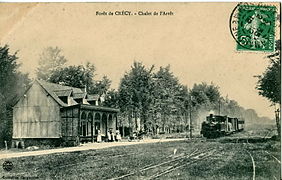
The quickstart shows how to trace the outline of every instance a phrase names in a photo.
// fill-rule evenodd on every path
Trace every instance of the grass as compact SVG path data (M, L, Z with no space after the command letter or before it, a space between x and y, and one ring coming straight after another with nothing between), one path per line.
M124 175L136 171L134 175L124 178L125 179L147 179L152 175L171 167L169 164L155 168L142 172L137 172L143 167L154 164L159 164L174 158L173 150L177 149L176 155L188 155L197 149L201 151L207 151L214 148L215 153L205 159L191 165L184 165L187 161L188 160L179 161L179 164L184 166L158 178L161 179L201 179L212 179L216 180L221 179L225 180L234 179L243 180L252 178L253 168L251 159L247 151L253 155L256 163L256 179L273 179L274 175L277 179L281 179L279 174L280 166L269 154L265 153L266 150L280 160L280 143L273 141L262 143L254 143L250 144L242 143L231 143L227 142L223 143L217 140L211 141L201 140L146 144L134 145L130 146L114 147L105 149L66 153L54 154L31 157L13 158L9 160L13 162L14 166L13 171L7 172L0 168L0 174L4 177L11 177L15 176L24 178L28 177L42 179L107 179ZM0 160L1 165L5 160Z

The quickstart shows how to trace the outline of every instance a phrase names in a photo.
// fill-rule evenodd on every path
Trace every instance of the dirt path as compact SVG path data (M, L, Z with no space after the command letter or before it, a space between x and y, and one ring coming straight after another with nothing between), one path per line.
M125 146L138 144L155 143L160 142L179 141L186 140L183 138L181 139L148 139L137 142L121 142L101 143L92 143L84 144L80 146L76 147L71 147L54 149L42 150L35 151L19 152L4 152L6 151L0 152L0 159L15 158L19 157L34 156L50 154L57 153L61 153L79 151L83 151L95 149L101 149L118 146Z

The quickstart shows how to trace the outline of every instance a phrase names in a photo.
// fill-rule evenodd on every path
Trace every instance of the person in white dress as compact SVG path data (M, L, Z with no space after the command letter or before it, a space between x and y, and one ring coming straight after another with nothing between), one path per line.
M110 130L107 131L108 142L111 142L112 140Z
M119 130L116 130L116 139L118 142L121 141L121 136Z
M98 143L102 142L102 139L101 132L102 131L98 130L97 141Z

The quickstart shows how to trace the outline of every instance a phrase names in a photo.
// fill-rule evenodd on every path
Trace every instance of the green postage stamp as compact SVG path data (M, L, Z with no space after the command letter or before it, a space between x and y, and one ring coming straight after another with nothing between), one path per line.
M247 5L239 5L238 14L237 46L237 50L265 51L274 51L275 41L275 29L276 7L274 6L250 5Z

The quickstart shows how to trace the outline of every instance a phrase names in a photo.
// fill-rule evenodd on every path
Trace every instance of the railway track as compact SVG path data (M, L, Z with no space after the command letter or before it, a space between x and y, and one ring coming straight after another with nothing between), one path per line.
M256 167L255 163L256 165L254 158L250 152L251 151L246 150L250 148L246 148L245 151L247 152L251 159L252 163L252 170L253 168L252 175L252 180L255 180L256 176ZM251 146L253 146L249 143L250 135L251 134L247 133L246 143L242 143L245 144L250 147Z
M247 152L251 158L252 162L253 170L252 180L255 180L256 174L256 168L254 159L252 155L248 150Z
M249 155L251 159L253 168L252 176L252 180L255 180L256 178L256 164L255 159L251 152L247 149L254 149L254 145L250 143L250 139L252 139L252 136L248 133L247 135L246 142L243 142L243 144L247 146L245 150ZM268 151L264 150L263 152L268 154L270 156L278 163L280 164L278 165L281 165L281 161L270 153ZM266 135L262 136L263 139L265 139L269 133ZM275 175L272 176L274 177L272 178L277 179Z
M155 179L160 178L165 175L171 173L176 170L196 163L205 160L216 152L215 148L200 149L200 147L194 147L196 148L187 154L172 155L162 159L160 163L157 164L153 163L142 167L134 171L127 174L122 175L118 177L111 178L111 180L125 179L129 179L138 177L142 177L144 179ZM136 152L138 153L127 153L117 154L113 153L106 156L100 157L96 155L92 156L94 158L87 160L83 161L84 164L89 164L89 166L93 165L93 163L97 162L102 161L107 158L116 158L134 156L142 156L143 153L142 153ZM64 164L56 166L52 166L52 169L62 168L75 166L79 166L82 162L77 162L77 163ZM44 167L41 167L41 168L35 171L35 172L44 169ZM105 177L104 179L109 179Z
M99 157L99 154L97 155L87 157L88 159L84 161L83 162L84 164L88 164L90 165L96 162L100 162L108 158L112 158L110 159L116 158L133 156L138 155L139 156L146 153L142 153L137 152L133 153L122 153L120 154L112 153L105 156ZM53 164L51 167L53 169L59 169L68 167L79 166L82 162L77 162L75 163L65 163L57 165L54 166ZM35 173L42 170L47 167L45 167L43 166L31 171ZM171 157L173 156L170 156L166 158L164 159L166 160ZM174 158L178 158L181 156L174 156ZM150 169L150 167L143 167L146 168Z
M188 159L184 159L184 161L176 163L175 165L170 167L165 170L154 175L149 177L148 179L150 180L154 179L159 178L176 170L181 168L195 163L203 160L211 156L215 151L211 151L209 152L205 152L198 155L194 157L192 157Z
M88 159L84 161L83 162L91 165L92 163L99 162L103 161L104 159L111 158L118 158L122 157L138 155L139 156L146 153L142 153L136 152L134 153L122 153L120 154L112 153L105 156L99 157L99 153L98 155L90 156L87 157ZM82 162L77 162L75 163L67 163L56 165L52 165L52 169L58 168L58 169L62 168L75 166L79 166ZM47 167L40 167L40 168L33 170L33 172L37 172Z
M161 179L165 178L170 177L176 173L180 173L182 172L178 169L195 168L196 164L204 162L211 159L217 158L218 154L220 158L223 155L220 150L214 146L205 146L201 143L194 145L190 147L188 152L183 153L183 149L169 155L163 156L158 159L159 163L154 162L145 166L138 167L138 163L134 164L133 170L131 172L127 167L125 172L124 168L118 174L111 173L111 175L106 173L100 176L100 179L107 179L111 178L111 180L126 179ZM35 172L41 171L40 173L44 172L44 169L48 168L55 170L58 174L57 169L80 166L82 163L87 171L92 171L92 168L102 167L104 162L98 163L108 158L113 159L118 162L119 158L124 159L130 158L134 160L141 157L142 159L142 154L147 154L142 151L137 150L133 153L120 152L114 153L112 151L105 153L92 154L82 161L67 164L63 163L59 164L55 166L51 166L52 160L48 162L34 171ZM244 148L240 145L238 149L240 153L245 154L244 157L248 162L250 169L246 175L253 180L260 177L260 173L258 170L260 167L260 157L254 152L261 151L268 154L267 156L271 156L280 164L282 163L274 156L270 152L263 150L258 149L256 146L255 141L251 141L248 139L253 137L235 137L231 142L241 143ZM149 156L152 158L159 157L151 154ZM271 176L275 179L278 179L272 174ZM168 147L173 150L174 146ZM81 156L81 158L86 158L86 156ZM59 155L58 158L62 158ZM71 158L70 160L67 162L71 162ZM142 164L147 163L143 162Z
M133 153L119 154L113 153L103 157L93 156L91 157L95 157L93 159L89 159L85 161L82 162L84 163L90 163L99 162L105 159L110 158L115 158L127 156L134 155L138 153ZM67 167L78 166L81 162L78 162L76 163L62 164L54 166L53 164L52 167L53 168L58 168L58 169ZM38 169L36 169L32 172L37 172L44 169L46 167L41 167Z
M111 180L116 180L128 178L135 175L136 176L141 175L143 178L145 173L147 177L143 179L153 179L157 178L174 171L175 170L191 164L195 163L204 159L208 157L213 154L215 150L211 148L204 151L200 151L199 149L196 149L187 155L183 154L173 158L173 159L156 164L152 164L148 165L130 173L122 175L122 176L111 178ZM159 170L162 169L161 171Z
M281 161L277 158L267 151L264 151L274 159L281 165Z

